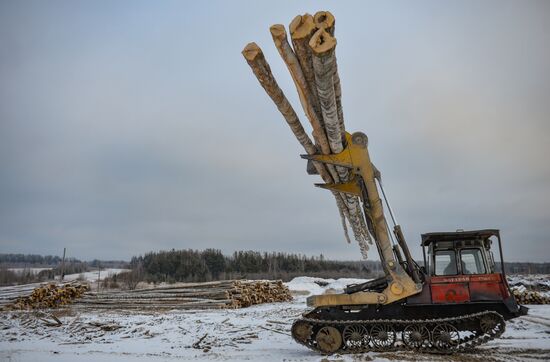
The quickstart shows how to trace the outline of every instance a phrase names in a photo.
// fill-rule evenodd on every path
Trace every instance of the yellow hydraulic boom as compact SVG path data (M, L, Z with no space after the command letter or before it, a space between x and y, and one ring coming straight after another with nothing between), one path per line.
M388 304L418 293L422 291L422 285L419 272L411 256L399 225L394 222L394 234L398 244L393 245L384 213L381 199L378 190L381 185L379 173L371 162L367 148L368 142L367 136L361 132L357 132L352 135L346 132L346 146L343 151L337 154L323 155L301 155L305 159L349 168L353 177L347 183L329 184L317 184L316 186L331 190L359 196L363 204L367 223L379 253L384 271L386 275L387 286L382 292L363 291L347 294L333 294L312 296L307 299L308 306L314 307L371 304ZM404 261L401 252L405 253Z

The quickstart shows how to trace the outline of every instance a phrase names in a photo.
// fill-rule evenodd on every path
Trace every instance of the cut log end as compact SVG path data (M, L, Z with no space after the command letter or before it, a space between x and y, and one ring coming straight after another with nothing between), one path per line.
M246 45L242 52L243 56L249 61L253 61L257 56L262 54L262 50L261 49L255 42L251 42Z
M335 49L336 45L336 39L323 29L318 29L315 33L310 40L309 45L315 55L320 55Z
M335 18L331 12L327 11L320 11L315 14L314 19L315 26L320 29L325 29L330 32L330 30L334 28L335 22Z
M280 24L275 24L270 27L270 31L272 35L273 39L281 39L286 38L286 31L284 25Z
M314 32L316 28L313 17L312 15L305 13L307 14L296 16L292 21L289 26L290 34L291 34L291 38L296 40L305 38L309 36Z

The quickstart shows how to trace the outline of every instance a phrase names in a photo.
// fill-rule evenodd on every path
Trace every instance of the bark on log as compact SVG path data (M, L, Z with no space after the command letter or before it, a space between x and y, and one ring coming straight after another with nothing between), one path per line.
M330 147L328 143L324 128L313 107L313 98L299 62L287 39L286 31L282 24L277 24L270 27L270 31L274 42L292 77L297 89L298 94L306 115L312 126L314 139L324 154L330 153Z
M77 304L72 306L71 308L80 309L106 309L121 310L119 309L130 310L136 309L141 310L185 310L208 309L223 309L227 308L227 303L205 304L154 304L140 305L131 305L119 306L115 304L111 305L100 304L92 305Z
M314 56L312 60L315 77L315 82L319 99L327 137L332 153L338 153L342 152L343 148L341 137L341 130L337 111L334 88L333 77L335 70L335 57L334 53L336 45L336 39L323 29L319 29L310 40L309 44Z
M156 299L125 300L115 299L87 300L86 299L77 301L77 304L82 304L93 305L97 304L106 305L117 305L121 306L130 305L138 305L161 304L215 304L228 303L232 302L232 299L218 299L212 300L201 298L190 299L174 298L158 298Z
M314 23L317 28L326 30L333 37L335 33L335 19L333 15L328 11L320 11L315 14L314 19ZM341 101L341 87L340 80L337 68L337 64L335 64L335 70L333 75L335 94L338 116L341 128L343 133L342 136L343 142L345 142L345 136L344 134L345 130L342 104Z
M293 48L307 83L311 96L312 106L323 127L324 127L319 101L315 84L315 76L313 68L311 50L309 46L309 41L317 29L314 23L312 15L306 13L306 14L296 16L290 24L289 27Z
M338 117L333 79L336 61L335 55L336 39L323 29L319 29L310 40L309 44L313 54L312 61L315 74L315 82L319 99L329 145L332 153L339 153L343 151L342 132ZM345 181L349 180L349 172L347 168L341 167L336 167L340 180Z
M335 55L336 39L329 34L325 29L321 28L311 38L309 44L312 50L313 55L312 59L315 76L315 80L327 136L332 153L339 153L344 150L342 126L338 116L334 83L334 75L336 71L336 59ZM364 240L369 240L368 234L362 223L363 216L359 206L359 200L355 197L346 195L345 200L348 207L349 217L350 223L354 233L355 238L358 242L363 255L365 258L368 247ZM336 167L339 179L344 182L349 181L350 176L348 168L342 167Z
M335 59L333 79L336 104L339 124L340 125L341 135L342 141L345 148L345 125L343 112L342 101L342 95L340 79L338 72L338 68L336 58Z
M199 288L202 290L206 288L223 288L232 286L236 280L224 280L222 281L205 282L189 283L177 283L172 285L150 288L148 288L129 290L125 292L130 293L142 293L148 291L154 292L174 290L183 289L195 288ZM97 294L95 293L89 293L92 294Z
M254 43L249 43L244 49L242 53L263 88L273 101L285 119L298 140L308 154L314 154L317 150L315 146L311 141L300 122L298 117L281 89L278 85L264 56L259 46Z
M254 43L249 43L244 49L242 53L263 88L273 101L280 111L298 140L303 147L307 154L311 155L316 154L318 150L309 138L300 122L296 113L276 81L266 60L260 48ZM325 182L332 182L334 181L324 166L316 162L314 164L318 172Z
M350 218L349 211L346 204L345 199L344 200L345 195L341 193L339 193L332 191L333 194L336 200L337 206L339 213L342 227L344 231L344 235L347 243L351 243L347 226L346 221L347 220L351 220Z

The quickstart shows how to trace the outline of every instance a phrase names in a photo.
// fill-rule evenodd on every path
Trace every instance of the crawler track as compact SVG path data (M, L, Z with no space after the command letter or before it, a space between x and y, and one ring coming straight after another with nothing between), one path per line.
M295 321L292 327L292 337L299 343L313 350L325 354L342 353L359 353L371 351L379 351L414 350L423 352L444 354L467 351L498 337L505 331L505 323L503 317L498 313L491 310L457 317L407 320L403 319L342 320L328 320L305 317Z

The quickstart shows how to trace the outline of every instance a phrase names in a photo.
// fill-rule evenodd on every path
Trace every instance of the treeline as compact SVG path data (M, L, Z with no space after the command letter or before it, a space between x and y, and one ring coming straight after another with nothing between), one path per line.
M97 270L100 266L102 269L109 268L128 268L128 263L124 261L107 261L93 260L88 262L73 258L66 258L64 265L60 256L44 256L32 254L0 254L0 286L22 284L40 282L52 280L62 275L79 274L93 270Z
M540 263L518 262L505 262L505 271L509 274L550 274L550 263ZM496 269L500 271L500 268Z
M28 266L21 268L15 268L11 270L5 265L0 265L0 286L32 283L41 282L52 280L59 276L63 273L64 275L73 274L79 274L90 270L89 264L78 260L66 260L64 267L63 269L60 264L46 269L37 271Z
M47 255L45 256L34 254L0 254L0 264L5 265L16 267L20 265L46 266L54 266L60 263L62 259L58 256ZM78 261L78 260L73 258L73 260Z
M343 277L364 278L372 278L382 275L380 261L344 261L326 260L323 255L315 256L307 256L300 254L248 251L238 251L226 256L218 249L194 250L174 250L153 252L132 258L130 263L119 261L106 261L94 260L87 262L72 258L65 259L64 275L80 273L100 268L130 268L132 271L114 276L105 282L122 283L131 288L141 281L154 282L203 281L246 278L251 279L282 279L287 281L297 276L305 275L324 278L339 278ZM61 258L57 256L50 256L15 254L0 254L0 285L20 284L50 280L62 274ZM505 264L507 274L550 274L550 263L537 263L514 262ZM50 269L35 272L30 268L45 267ZM17 272L8 268L20 268Z
M254 251L238 251L228 256L216 249L208 249L201 251L188 249L153 252L148 253L142 256L133 257L130 263L133 273L138 274L143 280L151 282L202 281L245 278L250 279L278 279L289 280L296 276L305 275L323 277L356 277L367 278L376 276L381 273L380 263L373 261L342 261L326 260L323 255L310 257L300 254L258 252Z
M56 256L48 255L44 256L35 254L0 254L0 265L10 268L39 267L53 267L61 265L62 259L60 256ZM117 260L100 260L96 259L89 261L85 261L85 262L73 257L66 257L65 263L79 264L80 263L85 264L92 268L123 268L127 267L128 263L127 261Z
M224 255L219 249L207 249L202 251L189 249L183 250L172 250L168 251L150 252L142 256L133 257L130 263L131 273L124 274L119 277L124 278L135 284L139 281L158 282L191 282L242 278L253 279L281 279L288 281L294 277L306 275L324 278L339 278L343 277L370 278L381 276L383 272L379 261L338 261L325 259L323 255L315 256L309 256L298 254L275 252L237 251L230 255ZM550 274L550 263L526 263L515 262L505 263L507 272L517 274Z

